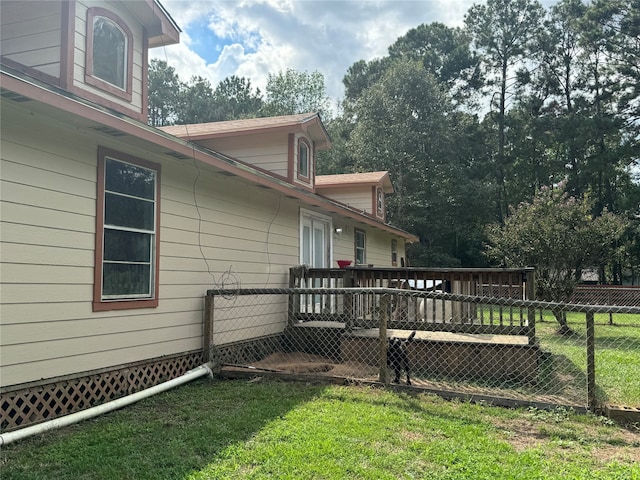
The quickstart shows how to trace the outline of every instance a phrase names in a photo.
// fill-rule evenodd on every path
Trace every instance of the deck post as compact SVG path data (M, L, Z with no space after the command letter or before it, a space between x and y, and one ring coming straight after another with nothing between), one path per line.
M354 317L355 314L353 306L353 293L345 293L343 299L343 312L345 319L345 331L349 332L353 331ZM350 288L354 286L353 272L347 269L344 273L343 280L343 286L346 288Z
M525 281L524 300L535 300L535 269L531 268L526 270L525 275ZM535 316L535 307L528 307L527 312L527 332L530 346L536 344L535 329L535 325L536 321Z
M387 386L389 383L389 377L387 367L387 330L389 302L389 294L385 294L381 296L379 314L380 321L379 330L379 381Z

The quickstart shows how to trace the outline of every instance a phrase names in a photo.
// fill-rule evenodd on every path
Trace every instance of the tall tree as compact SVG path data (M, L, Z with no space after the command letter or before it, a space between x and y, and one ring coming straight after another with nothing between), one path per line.
M213 97L213 91L209 80L199 76L194 76L181 92L180 99L180 108L178 112L176 124L194 124L215 121L215 109Z
M387 57L380 59L374 59L368 62L364 60L357 61L349 67L343 79L343 83L345 87L345 101L347 104L352 101L356 101L362 94L365 90L377 82L383 75L389 61Z
M389 219L396 224L419 235L422 242L410 252L413 265L453 265L471 243L465 241L476 222L483 218L482 205L467 193L474 190L481 196L483 188L476 189L471 187L474 176L472 172L474 153L462 152L463 136L457 136L466 129L465 122L475 123L463 114L456 114L445 89L425 68L422 62L406 58L393 60L378 82L365 89L353 108L353 114L357 121L347 144L348 149L354 160L353 171L363 171L375 169L390 171L394 181L395 193L387 202Z
M403 58L409 58L422 62L426 71L432 74L437 80L445 85L453 98L461 102L469 99L481 84L478 58L471 52L470 47L471 40L465 31L459 28L451 28L439 23L435 22L430 24L422 24L410 30L404 35L400 37L388 49L390 59Z
M347 103L358 98L364 90L380 80L384 73L397 59L406 58L422 62L425 70L434 76L438 82L445 84L451 97L459 102L468 100L480 86L481 82L478 59L470 50L470 38L463 29L448 27L440 23L435 22L430 24L422 24L397 39L388 49L388 56L368 61L361 60L354 63L348 70L343 80L345 87L345 99Z
M310 73L297 71L290 68L285 71L281 71L276 74L269 74L266 87L266 98L262 111L264 116L287 115L311 112L317 112L328 119L331 115L330 101L327 95L324 77L320 72L316 71Z
M615 63L621 94L619 98L618 109L619 113L627 118L629 123L635 124L639 129L640 110L640 0L599 0L593 4L591 20L595 20L607 34L606 46Z
M230 120L255 117L259 115L263 105L262 95L259 88L254 91L248 78L233 75L220 82L213 93L214 113L216 121Z
M465 17L465 25L473 41L476 51L480 57L487 72L487 77L490 85L498 84L496 121L498 138L495 170L496 172L498 217L502 221L507 213L505 175L506 177L507 159L505 152L506 138L506 122L507 102L513 87L517 85L515 74L517 69L527 67L523 62L526 58L537 35L544 11L536 0L488 0L486 4L477 4L471 7Z
M640 68L628 70L629 63L624 60L629 58L626 50L620 52L619 45L633 45L621 31L620 25L625 23L625 17L621 16L620 2L616 0L601 0L591 4L581 24L582 30L581 42L584 52L584 81L587 98L586 110L591 120L591 140L586 160L593 190L596 197L596 211L604 209L617 210L619 193L617 187L621 180L620 176L629 164L638 158L638 141L640 130L637 120L633 119L633 108L627 111L618 109L633 98L633 91L640 82ZM631 104L638 100L637 95Z
M179 97L182 85L173 67L168 66L167 62L155 59L151 59L148 77L149 81L148 92L148 121L151 126L163 126L172 124L175 120L179 107Z
M348 144L354 124L352 115L346 114L343 109L342 113L324 122L332 144L331 148L317 152L316 173L322 175L350 172L352 166L355 162L351 153L348 149Z

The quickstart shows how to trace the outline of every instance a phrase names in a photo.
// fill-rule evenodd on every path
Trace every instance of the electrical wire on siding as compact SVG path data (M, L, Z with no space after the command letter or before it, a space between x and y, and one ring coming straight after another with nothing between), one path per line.
M197 184L202 172L198 165L194 144L191 140L187 124L184 125L187 135L187 140L191 146L193 163L197 173L192 186L192 191L194 204L198 218L198 245L201 256L205 263L208 273L212 280L213 287L225 290L237 291L242 287L240 278L233 270L233 265L230 265L228 270L222 272L217 279L212 269L208 259L204 252L202 241L202 217L197 197ZM162 44L162 48L165 55L165 60L168 65L168 56L166 50L166 45ZM233 293L224 297L228 300L236 298ZM269 266L269 275L271 270ZM232 308L233 304L228 307ZM271 223L276 220L274 218Z

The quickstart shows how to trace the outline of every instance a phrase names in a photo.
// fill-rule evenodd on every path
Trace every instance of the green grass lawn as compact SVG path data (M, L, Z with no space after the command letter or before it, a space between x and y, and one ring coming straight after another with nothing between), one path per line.
M640 345L640 320L637 316L618 314L613 316L614 324L609 326L609 314L597 314L595 318L595 354L597 397L600 403L640 408ZM573 368L586 373L586 326L585 315L581 313L569 313L567 319L570 327L574 334L562 336L557 334L558 324L551 313L545 312L542 323L538 320L536 324L536 334L543 349L551 352L558 359L562 359ZM576 385L576 388L586 388L586 385Z
M268 381L240 381L200 380L90 421L8 445L0 452L0 479L18 479L364 479L640 479L640 433L613 425L610 421L590 415L576 415L566 411L513 410L461 402L451 402L424 394L354 386L347 387Z

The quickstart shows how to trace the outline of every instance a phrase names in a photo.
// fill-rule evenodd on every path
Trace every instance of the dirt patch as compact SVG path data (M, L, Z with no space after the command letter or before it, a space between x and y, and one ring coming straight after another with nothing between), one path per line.
M502 435L516 451L521 452L530 448L535 447L548 440L548 437L540 432L539 427L534 423L524 420L515 420L507 422L501 422L497 425Z
M575 424L572 424L574 428L569 430L561 424L555 425L551 423L524 419L515 419L508 421L495 421L501 436L518 452L555 442L574 442L579 444L589 451L591 456L601 462L606 463L616 460L640 462L640 434L632 431L616 429L615 433L608 430L601 430L596 427L585 427L579 430L575 430Z
M298 352L287 353L281 352L277 352L257 362L250 364L253 368L280 371L284 373L308 373L323 374L340 377L351 378L357 378L363 380L377 380L378 371L376 367L357 362L350 362L336 363L322 356Z
M324 357L297 352L288 354L280 352L273 354L258 362L252 363L251 366L260 369L260 368L291 373L324 373L329 372L336 366Z

